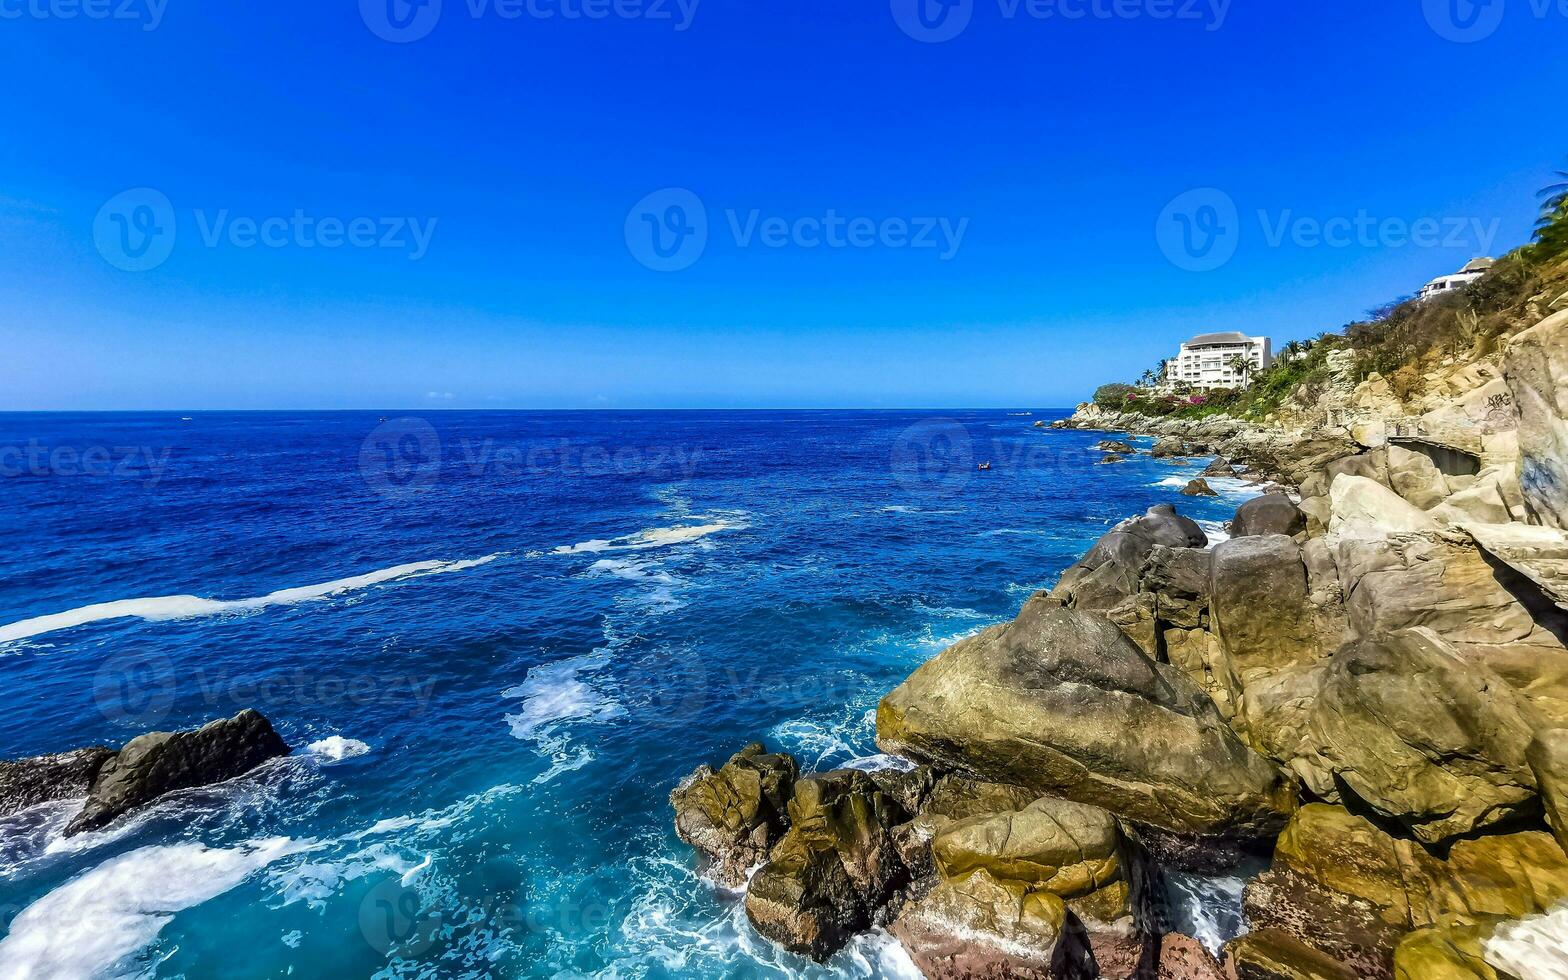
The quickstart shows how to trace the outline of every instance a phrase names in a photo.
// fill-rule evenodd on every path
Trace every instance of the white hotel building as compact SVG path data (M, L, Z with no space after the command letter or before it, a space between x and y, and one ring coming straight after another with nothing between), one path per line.
M1164 381L1167 386L1183 383L1197 389L1238 388L1256 372L1268 366L1272 361L1271 339L1264 337L1250 337L1239 332L1223 332L1200 335L1182 344L1178 356L1168 362ZM1237 370L1236 360L1240 356L1247 364L1245 371Z

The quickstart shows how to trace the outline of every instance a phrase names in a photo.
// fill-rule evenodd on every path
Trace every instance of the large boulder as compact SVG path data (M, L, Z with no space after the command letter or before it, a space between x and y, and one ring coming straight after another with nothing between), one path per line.
M1279 493L1267 493L1248 501L1239 507L1231 526L1232 538L1263 535L1280 535L1293 536L1306 530L1306 517L1289 496Z
M1436 520L1410 503L1383 484L1362 476L1346 474L1335 478L1330 488L1331 518L1329 533L1331 538L1340 539L1348 537L1367 539L1387 537L1394 534L1434 530L1439 526Z
M1289 537L1279 534L1233 538L1215 547L1212 567L1211 602L1213 628L1243 685L1255 677L1315 661L1320 655L1309 596L1308 579L1301 548Z
M1318 798L1366 809L1406 828L1417 839L1432 845L1538 812L1537 781L1525 757L1532 735L1523 699L1483 663L1468 661L1432 630L1417 628L1358 642L1335 654L1313 703L1299 747L1289 763Z
M772 850L768 862L753 876L744 902L748 918L761 935L795 952L823 960L842 947L856 933L869 928L878 909L909 879L889 832L909 815L865 773L857 770L840 770L799 779L788 807L790 829Z
M1351 628L1360 637L1373 637L1417 626L1429 627L1468 656L1484 659L1516 687L1530 690L1532 698L1551 691L1536 690L1545 673L1568 660L1551 609L1535 610L1522 599L1521 584L1508 581L1507 566L1487 561L1468 533L1446 532L1400 535L1384 539L1345 538L1333 544Z
M1280 772L1240 742L1209 699L1179 669L1152 661L1110 621L1038 595L1014 620L957 643L924 665L879 704L877 716L878 741L884 750L1028 788L1038 793L1099 806L1131 819L1176 832L1199 834L1268 834L1293 808L1294 790Z
M1118 440L1103 440L1096 445L1096 449L1104 452L1125 455L1129 455L1135 453L1135 448L1130 444L1124 441Z
M1394 491L1417 508L1424 511L1437 506L1450 494L1443 475L1431 458L1424 453L1407 449L1397 445L1390 445L1388 449L1389 478Z
M1076 607L1105 612L1139 591L1139 577L1144 562L1156 546L1175 548L1204 547L1208 542L1207 536L1195 522L1178 514L1172 505L1164 504L1151 507L1143 516L1125 521L1100 538L1082 558L1065 572L1051 594Z
M1174 437L1167 436L1158 438L1150 450L1150 456L1156 458L1177 458L1189 456L1191 453L1181 440Z
M716 882L729 888L744 884L748 872L765 861L770 850L788 828L787 806L799 773L795 760L786 754L769 754L762 744L750 744L716 771L705 765L681 783L671 795L677 834L684 841L699 850L712 862L711 874Z
M172 733L156 732L141 735L127 743L112 760L106 761L94 779L85 805L64 831L67 836L101 828L120 816L143 807L169 792L222 782L244 774L269 759L287 754L291 751L264 716L249 708L231 718L213 721L196 730Z
M1223 457L1218 457L1205 468L1200 475L1204 477L1217 477L1236 478L1239 474L1235 466Z
M5 817L45 802L84 797L104 764L114 757L114 752L106 747L92 747L69 752L0 762L0 817Z
M1327 464L1324 471L1330 486L1342 476L1349 475L1374 481L1385 487L1391 486L1388 453L1386 449L1379 449L1341 458Z
M902 860L915 877L934 873L931 855L931 842L954 823L967 819L1023 809L1039 797L1038 793L1017 785L980 781L957 775L947 775L938 780L917 808L907 808L916 816L893 829L893 837Z
M1549 834L1530 831L1458 841L1443 860L1408 840L1392 837L1364 818L1327 804L1310 804L1299 809L1277 843L1273 866L1246 886L1243 903L1249 920L1257 930L1277 930L1348 965L1358 977L1385 980L1393 975L1395 950L1408 932L1436 925L1485 922L1495 918L1516 918L1545 910L1568 895L1568 856Z
M1217 492L1208 484L1207 480L1200 477L1190 481L1181 491L1182 495L1191 496L1214 497L1218 496Z
M1478 474L1473 484L1452 494L1429 512L1435 519L1451 524L1506 524L1514 519L1505 497L1505 484L1517 485L1517 477L1512 466L1490 468Z
M1506 350L1504 372L1518 417L1520 467L1519 482L1525 506L1533 522L1568 530L1568 311L1562 311L1515 336Z
M1526 752L1526 759L1540 791L1546 822L1561 845L1568 849L1568 730L1562 729L1537 730Z
M953 823L935 838L931 846L936 868L941 877L953 880L980 868L995 877L1030 883L1034 889L1052 892L1065 900L1079 898L1122 880L1119 833L1115 817L1101 808L1048 797L1037 800L1021 810L981 815Z
M1069 924L1069 914L1063 899L1048 891L1033 891L1023 882L998 879L981 868L956 879L938 881L928 893L907 904L890 927L923 975L930 980L1016 980L1057 976L1052 967L1078 945L1077 959L1085 955Z

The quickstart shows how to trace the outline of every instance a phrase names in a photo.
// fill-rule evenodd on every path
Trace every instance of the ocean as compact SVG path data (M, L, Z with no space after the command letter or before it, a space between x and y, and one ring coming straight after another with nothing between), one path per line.
M694 853L674 837L667 795L683 776L756 740L796 755L805 769L893 765L873 745L876 701L947 644L1010 617L1117 521L1167 501L1215 532L1252 490L1223 479L1213 500L1178 493L1207 460L1098 463L1101 434L1036 429L1068 410L997 411L523 412L0 415L0 758L30 756L194 726L250 706L262 711L296 752L237 781L175 795L102 831L61 838L76 803L48 804L0 822L0 974L9 977L896 977L915 971L887 936L867 935L824 966L776 951L749 930L737 896L701 880Z

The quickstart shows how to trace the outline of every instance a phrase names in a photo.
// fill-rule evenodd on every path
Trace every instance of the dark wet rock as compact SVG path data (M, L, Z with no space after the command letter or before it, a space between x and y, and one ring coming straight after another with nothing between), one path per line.
M248 708L232 718L216 720L196 730L172 733L156 732L141 735L127 743L113 759L104 763L91 785L84 808L65 829L67 836L103 827L120 816L143 807L162 796L175 791L222 782L240 776L268 760L291 752L264 716Z
M879 911L910 878L890 836L890 829L909 817L864 771L841 770L799 779L788 807L791 828L774 847L766 864L753 876L744 902L748 918L760 934L792 951L823 960L842 947L853 935L870 927Z
M1108 453L1099 461L1099 465L1108 465L1122 463L1126 462L1130 458L1128 455Z
M765 861L771 848L788 828L787 806L799 773L795 760L786 754L770 754L762 744L748 745L716 771L705 764L671 793L677 835L712 861L711 875L719 884L735 888L744 882L749 871Z
M1089 551L1063 574L1051 595L1074 607L1104 612L1111 609L1140 590L1139 579L1144 563L1155 547L1182 548L1202 548L1208 544L1207 536L1195 522L1178 514L1172 505L1162 504L1150 508L1144 515L1121 523L1099 539Z
M114 756L114 751L105 747L90 747L69 752L0 762L0 817L5 817L45 802L85 797L92 783L105 763Z
M1306 530L1306 517L1293 501L1283 494L1268 493L1248 501L1238 508L1230 530L1233 537L1241 537L1273 534L1293 536Z
M1217 492L1208 484L1207 480L1200 477L1190 481L1181 491L1182 495L1193 496L1214 497L1218 496Z
M1248 933L1231 941L1225 948L1227 975L1235 980L1359 980L1358 974L1345 964L1300 942L1287 933L1273 929L1263 929Z
M1133 454L1135 451L1134 447L1125 441L1113 440L1103 440L1095 446L1099 450L1106 452L1127 455Z
M1062 607L1043 595L1029 602L1017 619L960 642L928 662L879 704L878 739L884 750L1026 787L1040 794L1095 805L1131 819L1178 832L1267 834L1281 826L1295 804L1293 786L1277 769L1241 743L1207 696L1177 668L1152 661L1111 622L1093 614Z
M1164 437L1157 440L1150 450L1150 456L1154 458L1180 458L1192 455L1188 447L1179 439L1172 437Z
M1223 457L1218 457L1210 463L1200 475L1206 477L1220 477L1233 478L1239 475L1235 466Z

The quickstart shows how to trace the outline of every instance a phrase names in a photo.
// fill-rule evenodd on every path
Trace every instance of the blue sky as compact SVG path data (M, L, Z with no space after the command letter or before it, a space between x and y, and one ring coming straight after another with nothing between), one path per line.
M441 0L439 9L391 1L411 26L399 34L381 0L264 5L162 0L0 0L0 76L10 96L0 162L0 336L6 367L0 409L1060 406L1082 399L1099 381L1134 377L1193 332L1234 328L1289 339L1329 330L1483 251L1499 254L1528 239L1535 193L1568 152L1558 121L1568 12L1543 0L1493 0L1470 26L1468 0L1228 4L1216 0L970 0L915 20L914 1ZM1217 267L1185 250L1171 203L1226 224ZM686 243L671 259L649 249L653 230L693 231ZM1325 245L1312 224L1337 220L1373 230ZM109 16L69 15L86 2Z

